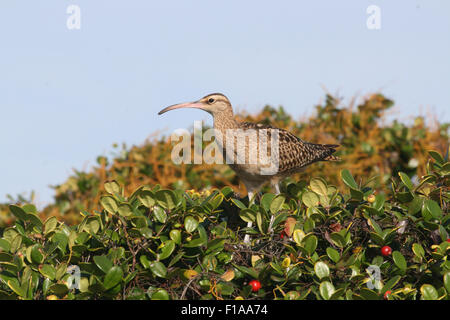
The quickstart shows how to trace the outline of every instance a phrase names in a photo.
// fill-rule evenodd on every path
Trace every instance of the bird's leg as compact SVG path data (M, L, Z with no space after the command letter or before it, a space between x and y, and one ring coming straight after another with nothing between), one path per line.
M279 183L276 183L274 186L275 190L275 194L277 195L281 193L280 190Z
M274 220L274 215L271 215L270 224L269 222L268 232L271 233L273 232L272 227ZM275 193L276 195L280 194L280 190L279 185L280 184L276 183L272 186L275 188Z
M249 205L249 206L253 203L254 199L254 193L252 191L248 191ZM250 244L250 235L248 234L246 234L244 238L244 243L248 245ZM252 223L251 221L247 223L247 228L251 228L252 227Z

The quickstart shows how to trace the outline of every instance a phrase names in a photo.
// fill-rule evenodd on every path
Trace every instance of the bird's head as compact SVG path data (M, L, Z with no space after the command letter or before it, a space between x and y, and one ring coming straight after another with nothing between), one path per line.
M158 116L168 111L176 109L185 108L195 108L203 110L211 114L213 117L222 113L228 113L233 114L231 104L226 96L220 93L214 93L206 96L202 98L197 101L172 105L165 108L158 113Z

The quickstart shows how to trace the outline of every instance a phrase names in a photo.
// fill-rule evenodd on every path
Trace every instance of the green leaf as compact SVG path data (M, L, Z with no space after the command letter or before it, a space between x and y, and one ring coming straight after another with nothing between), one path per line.
M144 228L148 226L148 223L146 217L142 216L133 216L131 219L132 223L135 227L141 229L139 228ZM130 213L131 215L131 212Z
M444 286L447 291L448 294L450 294L450 271L448 271L444 274L443 278Z
M93 235L97 234L100 228L100 224L98 220L98 217L88 217L87 220L86 225L84 229L88 232Z
M384 207L385 201L385 196L382 194L377 194L375 197L375 201L372 205L372 207L378 211L382 211Z
M31 250L31 258L33 262L37 264L41 264L43 262L44 258L44 257L41 251L42 249L42 247L38 244L34 244Z
M118 183L114 180L110 181L108 181L104 183L104 187L107 193L114 195L120 195L121 193L121 189L119 183Z
M414 243L412 246L412 249L415 255L420 258L423 259L425 256L425 252L422 246L418 243Z
M340 296L345 293L345 292L344 288L340 288L334 291L334 292L329 299L330 300L335 300L339 299Z
M29 213L28 215L27 213L27 220L33 225L39 228L42 228L43 225L41 220L38 215L33 213Z
M380 300L380 297L378 293L374 291L367 288L363 288L360 290L360 294L364 299L369 300Z
M22 243L22 236L19 234L17 234L12 238L10 248L11 253L15 253L21 247Z
M232 188L228 186L227 186L223 188L219 191L223 194L224 197L228 199L229 198L233 195L234 195L234 192Z
M65 254L66 253L66 249L69 239L67 235L63 233L59 232L54 234L51 239L53 243L57 243L57 247L61 250L61 252Z
M424 201L424 205L422 211L422 212L427 211L425 214L429 216L430 214L434 219L440 219L442 216L442 211L440 207L436 201L429 199L428 199Z
M255 279L258 279L258 273L255 269L246 267L244 266L240 266L233 263L233 265L236 269L245 274L246 274Z
M151 295L151 300L170 300L169 295L166 290L162 289L159 289Z
M59 280L64 276L66 275L68 266L67 267L67 263L62 263L56 268L55 275L55 280Z
M406 261L403 255L398 251L394 251L392 254L393 260L396 266L403 271L406 271L407 265Z
M359 188L349 170L347 169L343 169L341 172L341 177L343 181L346 185L352 189L357 190L359 190Z
M25 221L27 220L27 213L20 207L16 205L10 205L9 208L11 212L12 212L14 216L20 220Z
M392 278L388 280L381 290L382 295L383 294L387 291L390 290L398 283L401 278L401 276L399 275L397 275Z
M44 234L46 235L52 232L56 229L58 225L58 221L56 217L52 216L47 219L44 224Z
M147 256L145 255L141 255L140 257L140 261L142 265L143 265L145 269L149 269L151 264L151 262L149 261Z
M383 236L383 231L376 221L372 219L369 218L367 221L368 223L374 230L377 234L378 235L381 237Z
M174 192L170 190L160 190L155 193L156 202L157 201L159 205L166 209L170 210L176 207L178 201L176 196Z
M22 208L27 214L31 214L30 213L38 215L38 212L36 207L32 204L26 204L22 206Z
M242 210L241 211L239 214L240 217L243 221L248 222L253 222L256 220L255 215L256 217L256 212L255 212L251 209L246 208Z
M199 247L207 243L207 235L205 230L203 226L202 225L198 225L199 237L189 242L184 244L184 247L191 248L195 247Z
M145 207L150 208L155 205L156 201L155 199L155 195L149 190L143 190L138 194L138 198L139 200Z
M400 201L398 202L404 203L408 203L413 201L414 200L414 196L411 192L407 191L408 192L397 192L395 195L395 197Z
M103 196L100 198L100 202L103 208L108 212L113 215L117 212L118 208L118 205L115 199L111 196Z
M414 187L413 184L408 175L402 172L398 172L400 178L404 184L410 191L413 190Z
M170 231L169 235L171 240L172 240L177 244L181 244L181 234L180 230L176 229L174 229Z
M170 261L168 265L169 269L172 266L182 258L185 253L184 251L180 250Z
M304 239L304 247L306 251L307 251L309 255L312 255L315 251L317 247L318 241L317 237L314 235L310 235L312 236L309 236Z
M358 201L362 201L364 196L363 192L362 192L359 190L354 189L350 189L351 198L356 200Z
M329 300L335 291L335 289L332 283L328 281L322 281L319 287L320 296L321 295L323 299L328 300Z
M314 271L318 278L321 279L327 277L329 277L330 273L330 272L329 268L327 264L321 261L319 261L315 263L314 267Z
M64 296L69 292L69 288L64 284L62 284L56 283L58 284L54 284L49 287L49 291L50 291L55 294L59 296L60 297Z
M283 271L282 267L277 263L273 262L270 262L270 266L274 269L277 274L282 275L284 274Z
M285 196L280 194L281 195L277 195L272 201L270 205L270 212L273 214L277 213L281 208L283 205L285 201Z
M150 269L154 275L161 278L165 278L167 275L167 270L164 264L158 261L154 261L154 262L150 264Z
M80 280L79 287L80 292L85 293L83 292L88 292L89 284L89 279L88 279L84 277L83 276Z
M430 150L429 152L428 150L429 155L439 164L442 165L444 162L444 160L442 156L439 152Z
M174 241L170 240L168 240L164 242L164 246L162 248L159 258L161 260L167 259L173 252L175 248L175 245Z
M275 197L275 195L270 193L265 193L261 198L260 202L261 206L266 210L264 211L268 211L270 210L270 206Z
M0 262L9 262L13 261L14 255L4 252L0 252Z
M441 174L446 175L446 176L450 175L450 162L446 162L442 167L441 170Z
M339 252L335 249L330 247L329 246L326 250L328 256L332 261L336 263L340 260L340 256Z
M122 269L118 266L114 266L108 271L104 279L103 284L106 290L108 290L114 287L120 283L122 281L123 273Z
M257 211L259 212L256 212L256 223L259 230L261 234L265 234L264 233L263 227L262 222L263 224L261 212Z
M422 297L423 300L437 300L439 296L437 290L432 285L428 284L425 284L421 286L420 290Z
M22 287L17 279L13 278L13 279L7 281L7 283L8 287L12 290L19 296L23 298L27 297L26 296L26 289L25 289Z
M317 178L313 178L310 182L310 186L311 190L315 192L317 194L323 196L327 196L328 194L328 189L326 183L321 179Z
M418 212L422 209L424 200L420 197L414 197L414 198L408 205L408 213L412 215L416 214Z
M339 247L342 248L344 247L346 242L344 238L341 234L337 232L334 232L330 234L330 237L334 244Z
M49 280L54 280L56 276L56 270L52 265L48 264L44 264L39 266L39 272L45 277L51 279Z
M3 251L8 252L10 251L11 247L10 243L5 239L0 239L0 253L3 249Z
M439 233L441 237L442 241L447 241L445 240L449 239L449 235L446 230L444 226L443 225L439 225Z
M118 208L118 212L120 216L126 217L132 215L132 209L130 205L125 203L122 203Z
M198 220L191 216L187 216L184 221L184 226L187 232L190 233L194 232L197 228L199 224Z
M167 219L167 215L165 211L162 207L156 206L154 206L153 210L153 214L154 214L156 219L161 223L165 223Z
M301 243L303 239L306 235L303 231L299 229L295 229L293 233L293 239L296 243L297 245L301 245Z
M207 243L207 249L206 254L215 253L222 251L224 247L225 239L217 238L212 240Z
M248 208L239 200L234 198L230 200L236 205L236 206L242 210Z
M319 205L319 198L316 193L309 191L307 191L303 193L302 197L302 201L308 208L311 207L315 207Z
M218 208L223 201L224 200L224 196L221 194L216 194L214 197L214 193L217 193L215 192L209 196L212 198L209 201L208 199L208 203L211 207L213 211L214 210Z
M152 236L152 231L151 229L147 227L142 227L144 228L139 228L139 231L142 235L143 236L148 239L149 238Z
M113 266L113 264L111 260L105 255L101 255L97 256L94 256L93 258L94 262L100 270L102 270L105 274L108 273Z

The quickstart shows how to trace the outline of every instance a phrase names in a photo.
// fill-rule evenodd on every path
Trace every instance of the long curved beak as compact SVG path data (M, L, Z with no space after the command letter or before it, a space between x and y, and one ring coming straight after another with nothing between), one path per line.
M184 103L172 105L165 108L160 111L159 111L158 115L160 115L168 111L181 108L193 108L204 109L204 107L202 103L198 102L190 102L188 103Z

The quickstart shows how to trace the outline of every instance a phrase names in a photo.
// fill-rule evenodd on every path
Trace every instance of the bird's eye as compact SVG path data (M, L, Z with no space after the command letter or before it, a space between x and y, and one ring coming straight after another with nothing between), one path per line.
M215 99L213 98L209 98L208 100L208 104L209 103L211 104L215 102Z

